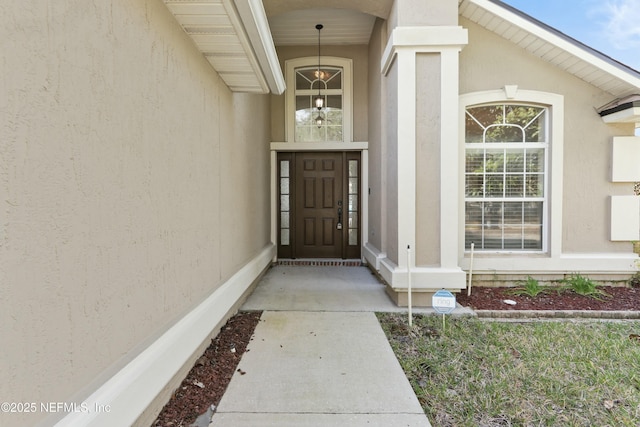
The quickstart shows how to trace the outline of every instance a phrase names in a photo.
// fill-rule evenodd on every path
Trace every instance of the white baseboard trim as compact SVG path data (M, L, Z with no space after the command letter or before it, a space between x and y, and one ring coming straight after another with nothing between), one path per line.
M275 246L268 246L194 309L186 315L116 374L107 381L82 403L87 410L71 413L57 423L55 427L72 427L89 426L96 427L129 426L135 423L145 410L164 389L174 376L186 363L248 289L270 263L275 254ZM109 411L96 411L95 408L108 408Z
M632 274L640 268L638 255L633 253L565 253L557 257L507 255L502 257L475 255L473 262L473 273L509 274L534 272L539 273L582 273L621 274L628 273ZM460 262L461 268L468 271L470 264L470 258L466 255Z
M377 248L373 246L368 242L363 245L362 251L363 249L363 257L368 264L373 267L376 271L380 271L380 264L382 259L386 258L386 253L380 252Z

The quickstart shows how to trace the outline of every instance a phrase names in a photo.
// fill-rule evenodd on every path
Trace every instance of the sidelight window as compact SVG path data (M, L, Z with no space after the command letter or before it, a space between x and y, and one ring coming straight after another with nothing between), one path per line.
M291 182L290 169L290 160L280 160L279 175L280 212L280 245L285 246L290 246L291 215L291 195L290 186Z

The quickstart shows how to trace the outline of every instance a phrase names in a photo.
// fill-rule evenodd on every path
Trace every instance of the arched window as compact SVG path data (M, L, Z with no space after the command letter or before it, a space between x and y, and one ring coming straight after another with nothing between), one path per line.
M343 72L341 68L333 67L324 67L319 71L314 67L301 67L296 69L295 92L296 109L295 114L295 142L332 141L342 141L343 113L342 105L343 91ZM318 95L322 98L324 106L319 111L314 104L314 100Z
M549 109L545 106L509 103L467 106L465 112L465 195L465 247L470 248L472 242L477 250L508 251L542 251L544 247L546 215L548 200L547 180L549 139L548 124Z
M352 140L351 123L352 112L351 107L351 60L331 57L322 57L320 69L318 69L317 56L286 61L287 87L286 105L287 142L347 142ZM323 108L319 111L315 106L314 99L319 96L324 100Z

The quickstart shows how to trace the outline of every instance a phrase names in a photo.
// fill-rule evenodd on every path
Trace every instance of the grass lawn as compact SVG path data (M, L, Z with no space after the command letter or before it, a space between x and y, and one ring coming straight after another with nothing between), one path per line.
M509 323L447 317L444 332L441 316L414 316L412 329L408 327L406 314L383 313L378 317L395 353L433 426L600 426L640 426L640 341L635 334L640 334L640 321L612 322L547 322Z

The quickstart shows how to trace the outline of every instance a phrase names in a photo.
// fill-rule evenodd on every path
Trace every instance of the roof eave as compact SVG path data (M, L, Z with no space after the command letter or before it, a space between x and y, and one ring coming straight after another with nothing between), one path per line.
M640 87L640 72L631 68L549 26L514 8L498 0L463 0L460 4L470 3L502 19L541 40L566 52L593 67L611 76L625 85L629 93L637 92ZM620 93L612 93L616 96L620 96Z
M258 93L264 94L271 93L281 94L284 90L284 78L281 71L265 12L261 0L163 0L181 26L228 87L235 92Z

